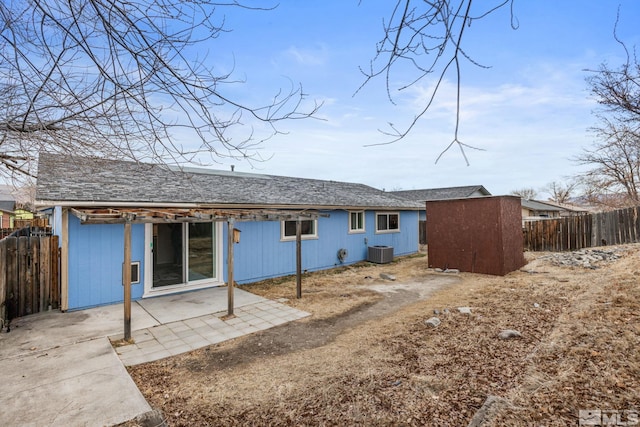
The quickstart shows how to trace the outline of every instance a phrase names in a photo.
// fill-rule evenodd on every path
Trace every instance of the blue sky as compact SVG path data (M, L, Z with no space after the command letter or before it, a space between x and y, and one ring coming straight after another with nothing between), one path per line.
M388 16L395 2L344 0L306 1L282 0L274 11L224 10L227 28L231 29L212 44L207 58L221 71L232 70L247 83L226 87L229 94L249 103L266 102L281 87L301 83L310 102L316 100L325 104L317 116L323 120L308 120L285 123L279 127L288 134L279 135L261 145L260 154L268 161L253 163L227 159L214 167L227 169L231 163L240 171L357 182L389 190L483 184L492 194L506 194L515 189L530 187L539 190L552 181L561 181L580 170L570 159L592 143L593 137L587 129L596 123L592 112L595 106L585 81L586 69L595 69L604 61L615 67L621 64L625 53L612 37L617 11L620 4L619 37L630 46L640 45L637 23L640 16L640 2L634 0L614 1L592 0L515 0L514 11L520 28L512 30L508 8L474 23L466 30L465 51L489 70L463 63L460 140L483 151L467 150L469 167L456 147L447 152L436 165L435 160L453 138L455 99L454 82L449 75L434 106L405 139L390 145L369 146L390 140L377 130L390 122L401 127L417 112L434 81L424 80L396 96L396 106L387 101L383 80L374 80L354 96L364 78L358 68L367 66L375 51L375 44L382 36L382 18ZM399 83L405 75L394 75Z

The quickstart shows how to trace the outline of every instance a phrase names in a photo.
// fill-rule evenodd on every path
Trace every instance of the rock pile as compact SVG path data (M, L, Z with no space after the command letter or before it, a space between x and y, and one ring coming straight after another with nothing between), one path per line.
M615 261L621 257L622 248L615 247L610 249L583 249L571 252L561 253L555 253L548 256L554 265L580 267L591 269L595 269L599 268L599 265Z

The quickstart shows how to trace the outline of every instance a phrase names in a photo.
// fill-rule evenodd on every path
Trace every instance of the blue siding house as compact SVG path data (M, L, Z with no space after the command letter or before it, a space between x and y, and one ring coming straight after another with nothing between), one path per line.
M222 285L228 281L228 233L231 229L238 242L233 247L234 283L244 284L275 277L296 274L296 224L301 226L302 266L303 271L316 271L366 260L369 246L392 247L394 257L418 252L418 227L420 204L362 184L189 168L171 168L163 166L112 160L78 158L41 152L39 160L36 202L40 208L50 208L54 232L60 236L62 257L61 274L61 307L64 311L123 302L124 221L131 222L132 298L137 299Z

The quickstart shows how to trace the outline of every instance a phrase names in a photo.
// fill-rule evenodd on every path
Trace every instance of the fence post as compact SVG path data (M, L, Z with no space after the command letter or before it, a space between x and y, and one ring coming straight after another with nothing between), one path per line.
M51 267L51 263L49 258L51 238L49 237L39 237L40 245L38 255L38 261L39 273L38 277L39 283L39 311L42 312L48 309L50 302L50 287Z
M40 311L41 287L40 285L39 256L40 241L41 237L34 237L28 236L28 247L29 251L27 259L28 264L27 267L27 272L29 279L30 291L28 295L32 298L28 301L28 309L31 314L36 313Z
M10 321L16 317L18 309L17 299L18 297L17 281L18 277L17 270L17 237L9 237L4 239L6 246L6 274L7 294L5 303L7 320Z
M7 315L7 311L6 306L8 290L7 287L7 270L6 266L7 254L7 247L6 240L0 240L0 259L5 266L5 268L0 268L0 333L5 326L8 320Z
M20 236L17 243L17 282L18 309L15 317L20 317L26 314L31 314L26 310L28 297L27 294L30 290L28 280L28 270L27 265L28 251L27 249L28 237Z

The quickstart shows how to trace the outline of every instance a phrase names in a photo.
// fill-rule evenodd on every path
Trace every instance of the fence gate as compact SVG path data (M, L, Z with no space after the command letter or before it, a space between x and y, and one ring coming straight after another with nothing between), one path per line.
M59 280L59 261L58 236L21 236L19 237L10 237L0 240L0 263L4 266L0 270L0 318L6 322L14 318L47 310L51 308L55 309L59 308L60 301Z

